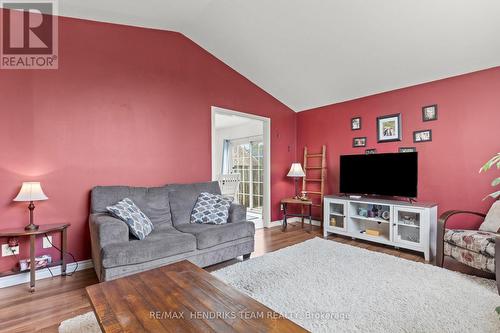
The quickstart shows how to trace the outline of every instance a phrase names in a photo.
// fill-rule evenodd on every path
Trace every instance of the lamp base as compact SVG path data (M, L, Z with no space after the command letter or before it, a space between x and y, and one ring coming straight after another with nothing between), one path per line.
M27 231L35 231L39 229L39 226L31 223L31 224L26 225L24 229Z

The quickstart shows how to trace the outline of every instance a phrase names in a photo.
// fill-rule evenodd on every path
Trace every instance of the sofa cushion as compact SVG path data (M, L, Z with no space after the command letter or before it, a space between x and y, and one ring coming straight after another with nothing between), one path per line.
M191 223L214 224L224 224L228 222L229 210L232 200L232 199L223 196L218 194L214 194L205 192L202 192L199 196L193 209L191 213Z
M474 268L492 273L495 273L495 258L481 253L474 252L470 250L450 244L446 242L444 244L444 255L451 257L460 262L466 265Z
M101 251L103 268L107 268L142 263L179 254L190 252L196 250L196 239L193 235L180 232L173 228L163 225L156 229L144 240L135 240L107 245Z
M469 251L482 254L494 258L495 256L495 242L496 234L488 232L472 230L457 230L447 229L444 236L444 242L454 246L469 250Z
M146 239L144 238L151 233L154 227L149 218L137 207L133 201L128 198L124 198L124 199L113 205L107 207L107 210L115 217L125 222L128 226L130 233L140 240Z
M216 194L221 194L218 182L206 182L204 183L182 184L175 184L167 185L169 195L172 219L174 226L185 224L189 224L190 222L191 213L194 207L200 193L205 192Z
M149 188L143 187L113 186L97 186L92 189L91 194L91 213L107 213L106 207L112 205L125 198L130 198L137 206L151 221L155 225L164 223L172 225L169 200L169 193L166 186L160 187L153 187Z
M235 223L229 223L220 225L210 224L185 224L176 226L177 229L185 233L191 234L195 236L197 241L197 248L201 250L224 243L247 237L252 237L255 233L255 225L251 222L237 222Z
M500 201L495 201L492 206L488 212L483 223L480 225L479 230L489 232L500 233Z

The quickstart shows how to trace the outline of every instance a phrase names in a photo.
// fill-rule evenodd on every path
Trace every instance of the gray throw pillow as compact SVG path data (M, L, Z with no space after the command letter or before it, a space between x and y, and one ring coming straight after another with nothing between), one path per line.
M147 235L151 233L153 229L153 225L149 218L138 208L132 200L128 198L124 198L124 199L115 204L111 206L106 207L107 211L111 213L115 217L124 221L128 225L130 233L136 237L140 240L143 240Z
M223 196L218 194L214 194L206 192L201 192L198 197L195 205L192 211L191 216L190 223L213 224L223 224L227 223L229 213L229 209L232 201L232 199Z
M486 231L496 233L500 233L500 201L496 201L492 206L488 212L486 217L483 223L480 225L479 230L484 231Z

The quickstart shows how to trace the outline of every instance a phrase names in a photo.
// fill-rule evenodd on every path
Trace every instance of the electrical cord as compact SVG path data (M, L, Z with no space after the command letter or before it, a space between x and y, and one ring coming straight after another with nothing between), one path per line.
M73 261L76 265L74 269L71 273L66 273L66 276L71 276L77 271L78 267L78 263L72 253L64 251L53 244L50 240L46 232L44 235L47 240L51 245L53 247L61 253L61 256L65 257L63 256L66 254L72 257ZM54 275L49 266L45 267L47 268L52 277L54 277Z

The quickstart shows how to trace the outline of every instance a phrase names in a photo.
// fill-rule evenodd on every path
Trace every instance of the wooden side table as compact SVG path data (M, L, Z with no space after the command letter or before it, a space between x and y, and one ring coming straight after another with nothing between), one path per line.
M302 220L302 228L304 228L304 218L308 217L310 225L309 232L312 231L312 207L313 203L312 200L303 200L292 198L281 199L281 203L284 212L283 219L282 231L285 231L287 227L287 218L292 217L300 217ZM295 205L301 205L301 214L289 213L288 211L288 204ZM304 214L304 207L308 207L308 215Z
M35 240L38 235L43 235L46 233L57 232L61 232L61 261L53 262L48 267L61 265L61 275L66 275L66 267L67 263L64 255L67 250L67 229L71 224L52 224L40 225L38 230L26 230L22 227L9 229L0 229L0 237L29 237L30 243L30 291L35 292ZM0 276L3 276L21 273L25 271L18 271L16 272L11 272L0 274Z

